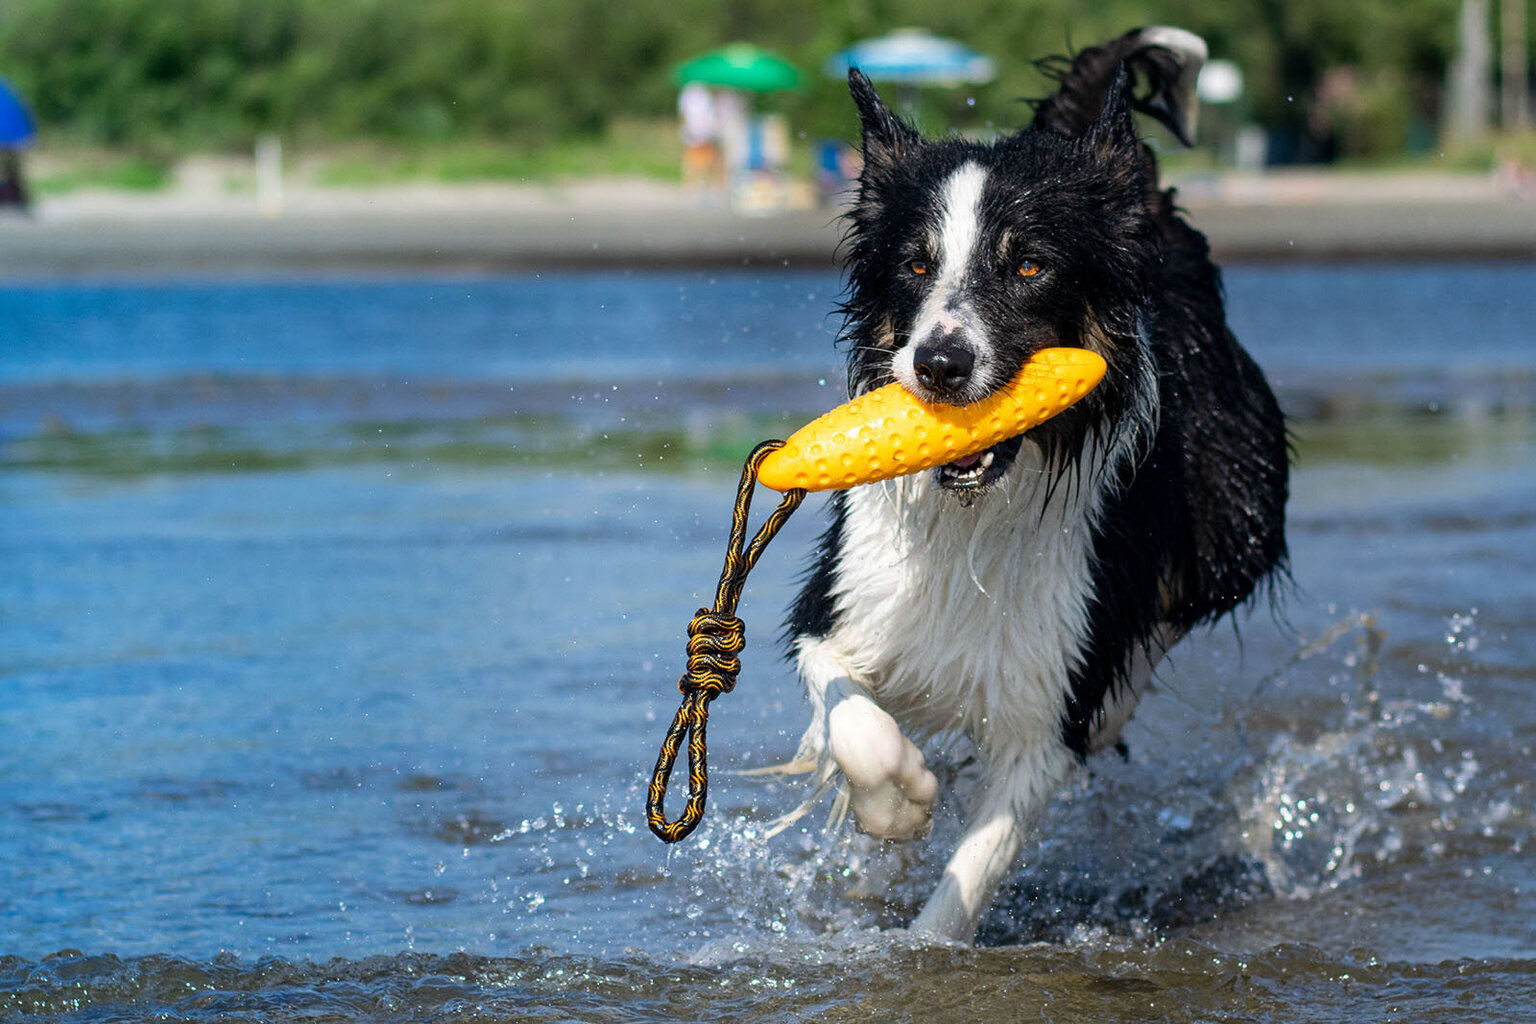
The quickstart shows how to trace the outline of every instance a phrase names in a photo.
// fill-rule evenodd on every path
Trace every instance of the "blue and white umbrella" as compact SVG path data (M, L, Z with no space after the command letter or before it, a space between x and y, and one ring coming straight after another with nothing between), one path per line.
M954 86L964 84L980 84L991 80L996 72L992 59L971 49L958 41L938 36L921 29L901 29L884 36L858 42L831 57L824 67L830 77L845 77L850 67L856 67L872 80L893 81L913 86L926 85Z
M35 128L31 115L19 97L8 84L0 79L0 147L9 148L20 148L30 143L35 135Z

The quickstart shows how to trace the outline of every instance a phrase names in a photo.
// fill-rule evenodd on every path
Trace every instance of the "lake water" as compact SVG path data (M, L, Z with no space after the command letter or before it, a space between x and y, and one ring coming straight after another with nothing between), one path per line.
M1129 732L1130 760L1100 759L1061 795L973 948L926 945L896 932L940 871L955 812L942 813L935 845L880 903L846 898L861 859L847 832L823 833L824 808L770 841L762 825L800 800L798 784L730 773L788 758L807 715L775 634L821 517L814 497L763 557L741 606L751 639L739 688L714 705L710 813L694 839L668 849L644 827L644 782L675 701L687 618L712 594L741 457L839 400L834 276L789 271L203 283L37 284L0 286L0 1018L69 1020L1096 1021L1528 1021L1536 1011L1536 860L1532 857L1536 730L1536 267L1459 265L1232 268L1231 318L1294 416L1297 462L1290 514L1294 583L1284 603L1183 642Z

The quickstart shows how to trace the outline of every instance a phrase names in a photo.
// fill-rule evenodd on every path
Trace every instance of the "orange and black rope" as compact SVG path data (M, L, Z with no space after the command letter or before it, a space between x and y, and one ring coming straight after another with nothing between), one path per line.
M700 608L688 626L687 669L677 684L684 697L662 744L647 794L647 821L652 832L665 842L676 843L690 834L703 819L708 783L706 730L710 701L734 688L741 665L738 656L745 646L745 626L734 614L748 575L766 546L805 498L805 490L789 489L748 545L746 538L748 513L760 463L772 451L783 446L783 441L771 440L759 444L747 458L739 484L729 541L713 608ZM685 738L688 745L688 797L680 818L669 823L663 806L670 776Z

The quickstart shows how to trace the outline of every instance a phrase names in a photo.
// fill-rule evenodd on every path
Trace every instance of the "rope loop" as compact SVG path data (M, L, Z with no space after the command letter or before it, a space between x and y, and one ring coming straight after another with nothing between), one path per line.
M692 832L703 818L708 782L706 733L710 702L734 688L741 668L739 656L745 646L745 625L734 613L748 574L769 542L803 500L806 492L798 488L786 491L779 505L767 518L749 544L746 540L748 513L760 463L771 452L783 446L783 441L771 440L760 443L747 458L738 487L731 532L713 608L700 608L688 626L687 669L677 684L684 697L661 746L649 786L646 809L648 826L663 842L676 843ZM689 791L682 815L675 821L667 821L664 806L667 784L685 740L688 747Z

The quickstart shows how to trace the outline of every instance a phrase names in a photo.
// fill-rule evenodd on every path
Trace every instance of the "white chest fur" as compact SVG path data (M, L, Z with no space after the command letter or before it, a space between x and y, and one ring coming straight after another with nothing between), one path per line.
M851 490L833 595L839 624L828 636L803 646L800 660L807 677L845 675L864 686L915 737L961 730L986 754L1005 754L1059 735L1070 670L1081 662L1091 595L1091 533L1102 499L1100 465L1092 444L1074 474L1050 487L1038 448L1026 442L1003 484L968 508L924 474Z

